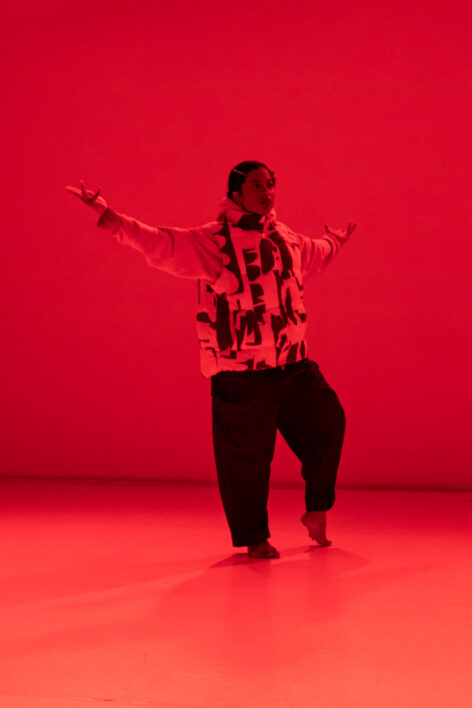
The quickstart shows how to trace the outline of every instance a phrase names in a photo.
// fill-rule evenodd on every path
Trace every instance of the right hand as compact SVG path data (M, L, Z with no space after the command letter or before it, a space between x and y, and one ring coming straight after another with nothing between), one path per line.
M101 189L99 188L95 193L91 190L86 189L83 181L80 182L81 188L79 189L72 186L66 186L65 189L73 194L83 202L92 208L101 216L107 208L107 203L103 198L99 196Z

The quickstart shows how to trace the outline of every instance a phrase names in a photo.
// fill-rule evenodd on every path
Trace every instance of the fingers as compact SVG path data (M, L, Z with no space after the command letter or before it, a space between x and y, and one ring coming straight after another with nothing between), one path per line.
M77 195L80 195L83 201L88 204L95 201L98 197L101 191L100 187L95 194L91 190L87 190L83 180L81 180L80 183L81 188L80 191L74 188L65 187L70 191Z
M80 189L69 185L64 188L84 203L92 208L101 215L107 207L107 202L100 196L101 190L100 186L95 193L91 190L86 189L83 179L80 182Z
M71 186L66 186L65 189L73 194L78 197L81 198L81 191L75 187Z
M349 222L346 229L344 233L348 236L350 236L355 229L357 225L357 224L350 222ZM330 234L331 233L334 235L338 232L332 231L329 226L325 224L324 226L326 233Z

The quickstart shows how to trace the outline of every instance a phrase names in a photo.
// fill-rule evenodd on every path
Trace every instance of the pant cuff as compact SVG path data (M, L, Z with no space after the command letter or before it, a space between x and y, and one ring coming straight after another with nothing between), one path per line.
M270 534L268 530L264 530L244 537L240 536L237 537L233 536L232 538L233 546L238 547L249 546L258 544L270 538Z
M306 502L306 511L328 511L333 507L334 503L334 498L327 500L319 500L315 502Z

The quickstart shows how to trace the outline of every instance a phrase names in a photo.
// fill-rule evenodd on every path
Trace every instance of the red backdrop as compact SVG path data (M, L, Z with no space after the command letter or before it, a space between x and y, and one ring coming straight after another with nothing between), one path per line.
M117 244L108 234L95 228L95 215L63 189L66 184L101 186L109 204L150 224L193 226L213 220L230 168L242 159L259 159L271 165L278 177L277 209L280 220L315 238L327 223L337 228L355 220L359 228L324 275L306 284L310 352L344 404L348 423L339 484L391 487L470 489L470 159L470 3L439 0L350 2L261 0L145 2L137 0L67 3L52 1L18 2L3 12L5 85L3 90L2 249L2 475L215 479L211 442L209 382L200 375L194 316L197 285L150 269L140 254ZM298 464L280 441L272 474L275 481L298 481Z

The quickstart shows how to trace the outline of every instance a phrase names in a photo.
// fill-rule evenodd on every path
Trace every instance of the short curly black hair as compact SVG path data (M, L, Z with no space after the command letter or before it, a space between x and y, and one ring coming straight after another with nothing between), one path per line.
M250 171L261 168L266 169L270 174L275 184L275 173L265 164L258 161L243 161L234 167L229 174L227 197L232 198L232 195L235 191L241 194L241 189L242 185L245 181L247 175Z

